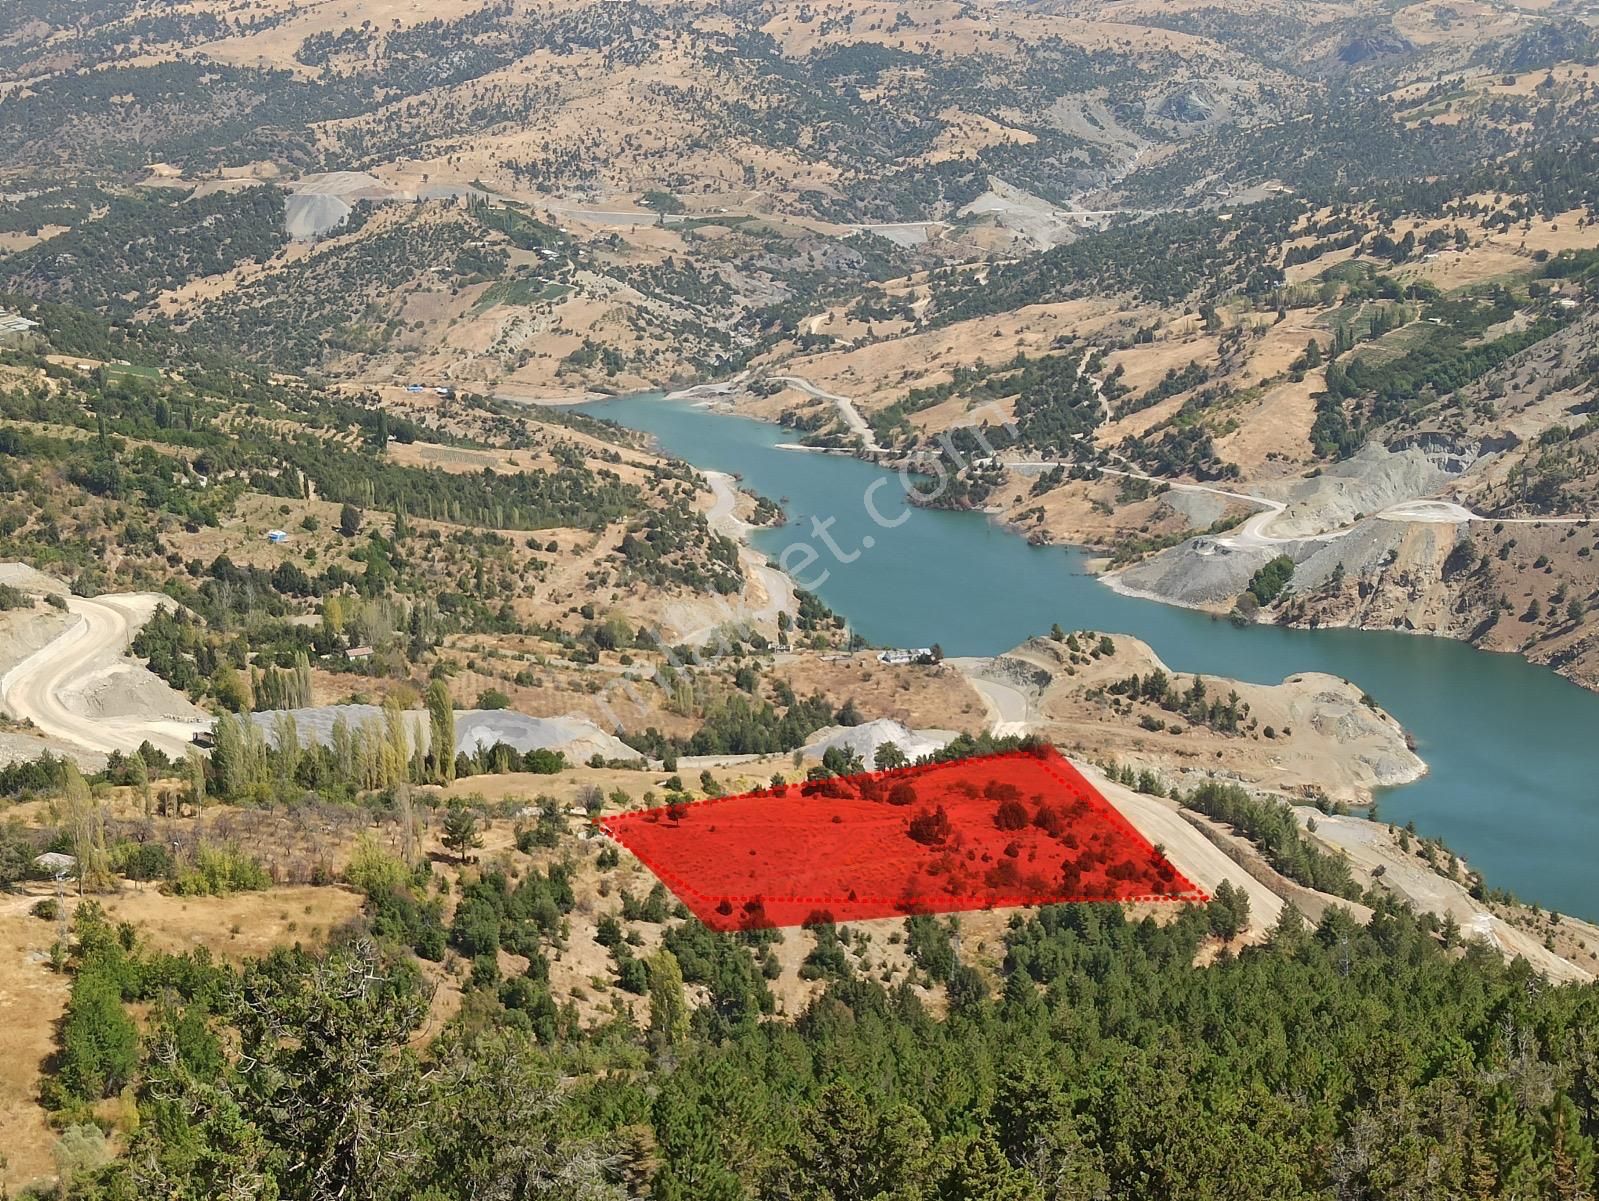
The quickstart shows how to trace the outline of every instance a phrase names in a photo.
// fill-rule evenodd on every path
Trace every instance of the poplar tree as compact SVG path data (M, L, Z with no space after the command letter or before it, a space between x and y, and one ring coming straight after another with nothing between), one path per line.
M430 718L430 749L432 753L434 783L449 784L455 779L455 734L453 704L447 685L441 680L434 680L429 687L425 698Z
M185 774L188 785L189 797L196 819L198 819L203 809L206 795L206 782L205 763L203 758L196 749L190 748L186 755L185 764Z
M410 785L402 782L395 791L395 809L400 838L400 853L405 865L409 869L415 867L417 860L417 842L418 826Z
M274 719L274 739L278 778L292 783L297 773L301 757L297 722L288 712L279 712Z
M293 687L287 706L293 708L305 708L312 704L313 693L310 660L306 651L297 651L294 658Z
M148 767L141 753L135 752L130 758L129 762L131 782L140 799L143 816L148 819L151 815L153 795Z
M242 793L248 777L243 736L239 721L232 714L224 714L218 718L213 729L214 745L211 756L217 793L222 799L234 799Z
M353 734L346 718L341 713L334 718L330 734L330 742L334 763L335 776L338 781L345 784L352 783L355 778L355 747Z
M648 959L650 1022L648 1036L650 1048L657 1054L679 1044L688 1036L689 1014L684 992L684 979L679 962L670 949L663 947Z
M115 884L106 847L103 809L93 797L89 786L74 762L69 759L63 762L63 805L72 842L79 893L106 891Z
M386 756L385 773L390 784L400 783L408 778L411 759L410 737L403 710L397 697L391 694L384 699L383 710L385 728Z

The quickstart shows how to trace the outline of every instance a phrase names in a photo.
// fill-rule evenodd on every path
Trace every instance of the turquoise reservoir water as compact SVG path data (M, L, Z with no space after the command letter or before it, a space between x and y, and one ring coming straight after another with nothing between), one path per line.
M1118 595L1086 573L1078 551L1031 545L979 515L909 507L900 475L851 458L777 449L789 434L769 424L646 396L599 402L582 410L655 436L664 450L703 468L739 474L751 489L784 502L788 526L759 532L755 541L875 644L942 647L948 655L993 655L1059 625L1130 634L1147 641L1172 668L1272 683L1302 671L1330 672L1356 682L1406 725L1430 771L1427 777L1381 796L1380 816L1443 838L1497 885L1559 911L1599 920L1599 879L1593 860L1599 849L1599 697L1514 656L1484 653L1452 640L1394 633L1234 626L1204 614Z

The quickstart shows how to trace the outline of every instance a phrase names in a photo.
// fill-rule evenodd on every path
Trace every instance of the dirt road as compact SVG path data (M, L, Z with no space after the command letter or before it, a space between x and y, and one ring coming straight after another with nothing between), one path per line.
M780 612L797 613L793 582L786 574L770 566L761 555L749 545L748 537L752 527L736 515L737 486L735 478L725 473L709 471L704 473L713 495L713 504L706 514L707 522L713 532L724 535L739 544L743 566L747 574L754 577L765 597L765 601L748 612L748 618L761 623L775 625Z
M1224 878L1246 893L1249 899L1249 929L1257 936L1272 928L1281 914L1284 902L1182 817L1173 802L1147 796L1110 781L1092 765L1074 761L1074 765L1089 779L1097 790L1148 840L1162 849L1172 864L1190 881L1211 895Z
M998 737L1026 735L1036 729L1037 717L1034 705L1026 691L1014 685L995 680L984 674L993 661L985 658L953 658L945 661L958 669L984 702L987 710L987 731Z
M888 449L879 444L872 428L859 411L852 399L823 390L805 378L796 376L771 376L773 380L785 383L815 398L829 401L835 404L842 419L850 431L862 440L866 450L875 454L884 452Z
M172 602L143 593L89 598L69 597L66 603L75 620L58 637L13 667L0 681L0 706L19 718L29 719L44 734L100 753L135 750L145 739L172 757L184 755L192 737L205 723L179 711L135 716L92 716L67 698L81 691L86 683L118 669L136 632L159 604Z
M1288 509L1287 503L1258 495L1199 484L1171 480L1135 470L1101 467L1101 474L1150 482L1172 490L1206 493L1262 507L1233 532L1213 538L1217 545L1231 549L1333 541L1343 538L1359 527L1357 523L1314 534L1273 535L1268 531ZM1496 518L1477 513L1455 502L1434 498L1417 498L1389 506L1373 515L1378 520L1434 524L1456 524L1493 521L1509 524L1586 524L1599 519L1590 515L1510 518ZM1008 468L1040 468L1081 466L1070 461L1007 459L1001 463Z
M1479 514L1455 502L1429 498L1398 503L1383 510L1376 515L1381 520L1427 523L1457 524L1471 521L1529 525L1550 524L1586 524L1599 518L1587 516L1492 517Z
M1314 810L1300 807L1295 813L1302 826L1315 821L1315 838L1348 854L1358 874L1380 877L1381 885L1422 911L1453 915L1466 938L1480 937L1508 956L1522 956L1537 970L1557 981L1585 981L1593 978L1592 970L1575 964L1547 949L1538 938L1507 923L1474 899L1465 886L1432 870L1401 850L1385 825L1356 818L1326 815Z

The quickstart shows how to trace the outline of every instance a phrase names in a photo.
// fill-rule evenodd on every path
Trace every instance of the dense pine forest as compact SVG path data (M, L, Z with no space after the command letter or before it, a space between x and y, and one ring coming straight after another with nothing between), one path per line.
M1061 1201L1092 1198L1591 1197L1599 1117L1594 988L1554 988L1432 921L1383 905L1366 928L1336 909L1312 929L1290 908L1264 945L1201 967L1195 960L1216 916L1192 909L1169 924L1128 920L1113 906L1054 907L1012 918L997 977L965 965L950 951L960 923L917 917L906 923L920 978L944 983L950 1012L940 1018L907 986L888 988L856 972L839 948L860 938L847 928L718 936L691 922L622 980L650 996L653 1019L641 1030L622 1017L582 1034L544 982L569 900L560 867L512 883L492 873L468 887L448 939L479 954L462 1018L437 1038L426 1027L427 999L392 932L428 920L427 877L370 854L351 873L368 892L368 912L321 955L288 948L236 971L199 956L156 955L87 906L80 909L55 1101L67 1115L116 1097L139 1114L126 1158L96 1167L94 1128L83 1128L83 1165L67 1192L73 1197L620 1198L846 1201ZM771 938L814 938L827 991L791 1022L774 1022L756 958ZM526 972L501 979L492 947L515 946L530 961ZM640 905L616 933L663 915ZM126 1011L149 1011L141 1035Z

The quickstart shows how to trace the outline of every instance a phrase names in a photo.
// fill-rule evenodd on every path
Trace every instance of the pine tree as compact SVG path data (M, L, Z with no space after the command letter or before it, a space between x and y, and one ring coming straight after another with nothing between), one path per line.
M1283 906L1277 921L1268 935L1266 946L1285 955L1295 955L1305 947L1308 939L1307 925L1300 910L1291 903Z
M441 841L445 848L455 853L461 863L466 863L467 851L483 846L483 840L479 831L477 814L458 800L451 803L444 817Z
M1570 1097L1560 1093L1554 1099L1548 1117L1548 1141L1551 1178L1547 1195L1557 1201L1593 1201L1595 1156L1592 1141L1581 1133L1581 1119Z

